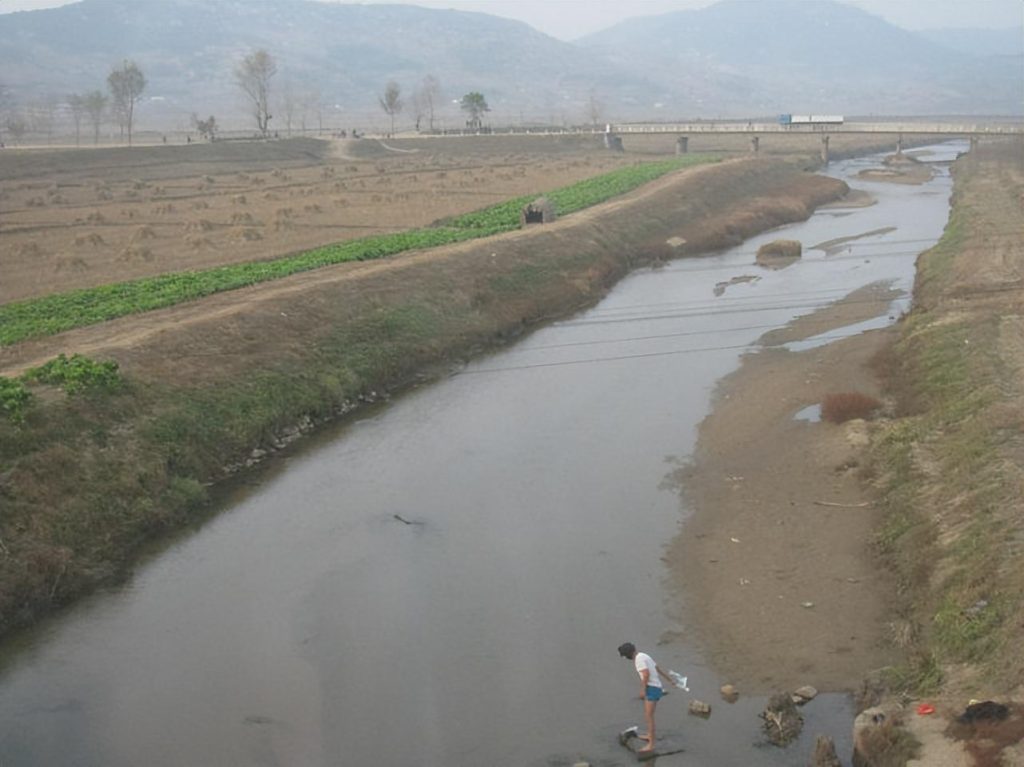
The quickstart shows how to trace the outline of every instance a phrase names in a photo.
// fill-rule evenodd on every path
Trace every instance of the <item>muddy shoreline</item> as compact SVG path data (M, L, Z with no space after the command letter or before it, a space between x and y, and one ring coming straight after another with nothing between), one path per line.
M683 603L686 630L696 635L721 679L757 695L810 684L824 691L856 690L867 671L894 663L899 658L887 641L892 577L876 560L870 545L880 514L860 474L859 452L868 440L863 421L843 425L794 419L795 414L837 391L860 391L877 397L879 384L869 366L873 356L890 340L891 330L865 333L797 353L778 346L745 355L740 368L721 382L711 414L701 424L695 458L677 479L693 513L668 551L669 576ZM794 323L763 341L779 345L884 314L893 295L886 285L873 285Z

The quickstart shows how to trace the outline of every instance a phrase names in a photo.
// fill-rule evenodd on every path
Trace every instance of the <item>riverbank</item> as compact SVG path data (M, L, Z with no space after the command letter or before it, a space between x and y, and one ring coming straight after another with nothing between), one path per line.
M484 240L372 262L339 265L171 308L21 344L4 350L5 373L67 351L118 362L125 384L115 391L73 396L43 385L23 424L0 423L0 489L6 509L0 524L0 630L10 631L124 571L144 541L202 516L208 486L255 463L327 420L335 419L392 391L444 372L456 360L505 342L535 324L595 302L618 278L637 265L735 243L758 231L807 217L814 207L844 194L844 183L799 172L783 161L745 159L676 173L614 201L546 225Z
M686 598L688 622L724 679L756 693L803 685L861 692L864 706L884 699L923 744L916 765L1019 764L1023 758L1020 708L1004 724L953 728L952 721L972 700L1018 701L1024 696L1024 660L1020 640L1024 588L1023 523L1020 513L1024 472L1024 342L1024 229L1020 217L1024 180L1020 146L1007 143L983 147L956 162L953 210L942 241L919 258L912 313L897 325L801 352L773 348L746 357L741 368L723 383L713 412L702 425L694 465L679 477L694 513L668 555L673 579ZM799 322L765 340L775 345L883 313L889 300L880 288L871 295L852 296L813 318L806 332ZM794 419L799 410L845 390L882 398L884 418L840 424ZM936 707L936 717L925 721L899 704L924 699ZM885 668L867 684L864 675Z

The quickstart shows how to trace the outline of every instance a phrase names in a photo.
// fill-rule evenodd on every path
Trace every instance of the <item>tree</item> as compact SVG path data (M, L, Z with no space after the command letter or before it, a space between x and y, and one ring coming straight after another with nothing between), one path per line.
M2 82L0 82L0 146L2 146L2 133L6 126L9 110L11 109L13 101L9 88Z
M95 90L85 94L82 98L83 108L88 117L93 128L94 136L94 144L98 144L100 127L102 123L102 119L108 103L108 99L100 90Z
M391 128L390 135L394 135L394 126L395 116L402 111L403 105L400 86L395 81L390 81L386 86L383 96L379 97L379 102L385 113L389 115L391 122Z
M216 140L216 133L218 129L215 117L211 115L207 120L201 120L196 113L192 113L191 119L193 126L202 137L212 143Z
M234 69L235 81L250 101L259 132L262 136L267 137L269 122L272 116L269 112L270 83L277 71L277 65L273 56L263 49L259 49L245 57Z
M75 127L76 146L80 146L80 139L81 125L85 112L84 96L80 94L69 94L66 99L71 117Z
M146 80L143 74L134 61L124 60L121 66L112 70L108 78L108 82L115 110L127 128L129 147L132 143L132 133L135 104L139 99L146 85Z
M470 116L467 122L467 128L479 130L482 126L482 117L483 113L490 111L484 96L478 92L471 92L463 96L459 107Z
M284 117L285 128L287 136L291 137L294 117L299 105L298 101L298 97L290 80L285 80L279 105Z
M603 105L601 101L597 99L595 92L591 89L589 96L587 107L587 112L592 128L596 130L603 113Z
M427 75L422 82L417 92L420 107L427 117L430 130L434 130L435 109L440 104L441 98L441 88L439 80L434 75Z

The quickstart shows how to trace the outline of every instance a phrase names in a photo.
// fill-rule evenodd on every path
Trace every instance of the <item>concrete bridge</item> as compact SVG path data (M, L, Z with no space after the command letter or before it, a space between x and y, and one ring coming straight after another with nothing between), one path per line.
M751 151L758 152L761 134L820 134L822 160L827 163L829 159L829 136L837 134L893 134L897 136L896 147L898 152L903 150L903 136L917 134L970 137L972 150L981 136L1024 136L1024 122L994 121L972 123L923 121L837 122L783 124L776 122L729 121L701 121L685 123L625 123L607 127L606 144L612 145L622 134L678 134L676 146L677 155L688 152L688 136L695 134L750 134Z

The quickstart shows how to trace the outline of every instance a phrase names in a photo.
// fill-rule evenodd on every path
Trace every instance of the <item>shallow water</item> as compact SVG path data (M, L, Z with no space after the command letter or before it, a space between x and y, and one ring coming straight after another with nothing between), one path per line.
M458 374L369 411L358 421L320 434L224 498L222 513L152 556L129 582L93 597L0 649L0 765L26 765L497 765L625 764L632 760L615 743L615 733L641 719L635 672L614 650L627 639L689 677L692 693L675 692L658 706L661 734L682 737L688 751L660 761L680 765L804 765L817 733L829 733L848 754L852 703L843 694L822 695L804 709L807 737L785 751L757 745L761 700L747 696L731 706L717 699L722 678L704 663L664 585L663 548L682 527L686 511L666 477L687 461L717 384L762 334L873 282L910 290L915 255L936 241L948 216L949 179L942 170L923 188L850 181L879 197L875 207L823 211L806 222L765 233L728 252L632 274L594 309L539 330L511 348L475 361ZM812 244L851 236L841 253L808 250L799 262L781 271L764 270L753 263L758 245L782 237ZM833 164L829 172L848 179L877 161L862 159ZM712 702L715 711L706 722L685 714L690 696ZM964 145L945 146L928 161L948 159ZM715 285L748 275L760 279L732 283L716 297ZM906 307L906 296L883 318Z

